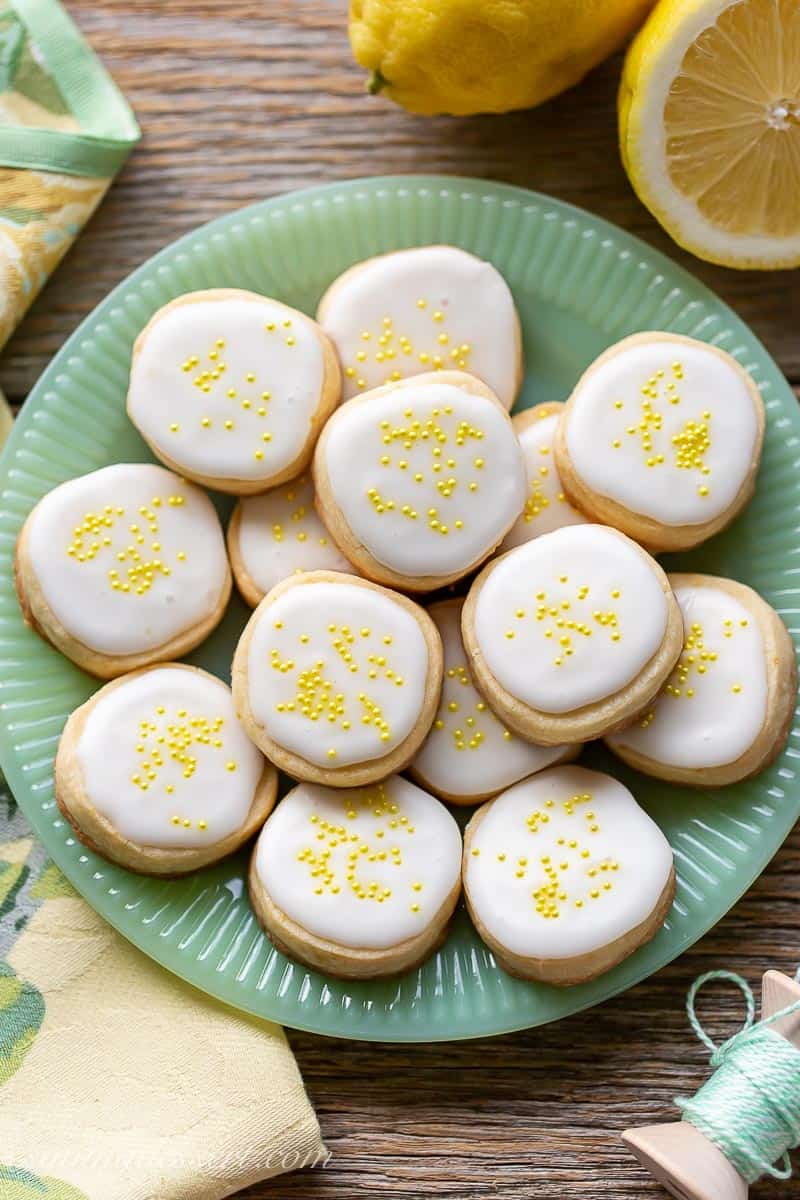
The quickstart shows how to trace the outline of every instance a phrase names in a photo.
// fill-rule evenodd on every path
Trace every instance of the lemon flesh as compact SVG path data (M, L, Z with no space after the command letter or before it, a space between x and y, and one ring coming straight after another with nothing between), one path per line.
M796 0L661 0L628 53L620 96L620 131L623 160L637 193L677 242L701 257L730 266L784 267L800 263L800 3Z

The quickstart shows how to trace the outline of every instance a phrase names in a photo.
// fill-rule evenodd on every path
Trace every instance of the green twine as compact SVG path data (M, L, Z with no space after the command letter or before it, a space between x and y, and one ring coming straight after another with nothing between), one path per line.
M780 1180L790 1179L792 1172L788 1151L800 1145L800 1051L770 1027L778 1019L800 1010L800 1000L754 1025L755 1005L751 989L743 978L728 971L713 971L699 977L688 991L686 1006L688 1018L695 1033L711 1053L711 1064L718 1069L708 1082L691 1098L677 1097L675 1102L684 1118L717 1146L749 1185L765 1174ZM747 1005L747 1014L742 1030L718 1047L706 1033L695 1013L695 1000L700 987L712 980L729 980L741 990ZM782 1170L773 1165L780 1159L783 1163Z

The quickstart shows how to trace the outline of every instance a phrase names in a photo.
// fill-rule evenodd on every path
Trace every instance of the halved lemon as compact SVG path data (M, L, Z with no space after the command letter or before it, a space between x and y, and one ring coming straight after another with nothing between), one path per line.
M620 144L624 166L640 198L678 243L703 259L733 267L783 268L800 264L800 0L660 0L627 54L619 97Z

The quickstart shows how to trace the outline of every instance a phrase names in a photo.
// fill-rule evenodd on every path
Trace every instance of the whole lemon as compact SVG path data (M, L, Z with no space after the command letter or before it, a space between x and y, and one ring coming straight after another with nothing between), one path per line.
M536 105L580 81L584 74L619 46L644 18L654 0L350 0L350 39L355 59L371 73L370 91L381 91L406 109L421 114L500 112Z

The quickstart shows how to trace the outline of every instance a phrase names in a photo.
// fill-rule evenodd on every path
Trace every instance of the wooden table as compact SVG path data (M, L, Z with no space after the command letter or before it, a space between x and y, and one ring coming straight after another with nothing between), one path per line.
M21 401L61 342L111 287L158 248L204 221L271 194L316 183L369 174L434 171L491 178L539 189L608 217L685 264L718 292L752 325L795 385L800 384L800 280L797 273L737 273L699 263L676 249L634 197L619 164L615 141L615 96L621 63L611 60L578 88L537 110L493 118L419 120L363 92L363 73L352 64L345 29L346 0L67 0L69 8L130 99L144 129L144 139L99 212L3 354L0 381L11 399ZM706 1055L687 1029L683 1006L687 986L698 972L719 966L735 968L756 984L767 965L792 971L800 957L800 837L796 832L750 892L718 927L679 962L612 1003L554 1026L483 1042L406 1047L337 1042L294 1033L290 1036L333 1157L326 1169L296 1173L242 1192L249 1200L345 1200L363 1196L576 1200L663 1195L622 1148L618 1135L627 1126L674 1118L674 1093L693 1091L705 1077ZM732 1033L739 1018L735 997L722 992L704 1006L713 1032ZM761 1185L756 1196L769 1200L789 1195L784 1185Z

